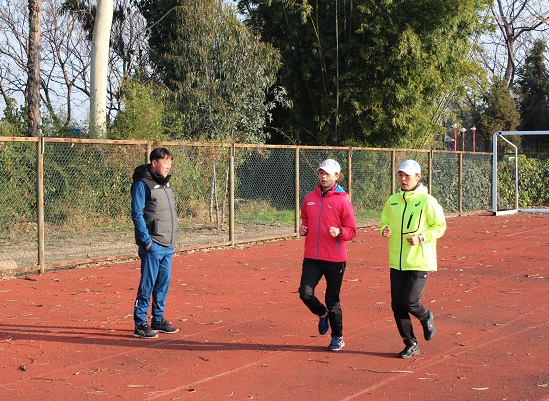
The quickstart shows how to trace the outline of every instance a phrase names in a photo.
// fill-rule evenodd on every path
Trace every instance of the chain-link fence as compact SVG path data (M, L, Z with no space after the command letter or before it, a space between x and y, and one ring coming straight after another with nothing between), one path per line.
M221 145L168 142L162 144L174 154L171 183L175 193L180 229L176 251L286 237L297 236L300 205L305 195L317 185L318 179L315 169L324 158L334 158L341 163L343 175L341 184L350 193L359 227L377 223L385 200L397 187L395 169L401 161L411 158L418 160L423 168L423 181L449 214L490 209L491 190L491 153L331 147L305 147L231 144ZM16 273L68 267L88 263L137 257L130 211L132 174L136 166L148 162L148 155L156 143L144 141L121 141L45 138L6 138L0 138L0 184L3 189L0 193L0 277Z

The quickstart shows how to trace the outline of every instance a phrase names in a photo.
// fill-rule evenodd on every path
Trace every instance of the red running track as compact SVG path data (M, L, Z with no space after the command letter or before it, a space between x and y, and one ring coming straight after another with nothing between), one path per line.
M549 400L549 356L547 320L549 305L549 215L522 214L496 217L485 215L449 218L447 233L439 242L439 271L432 275L423 300L434 312L437 334L431 342L420 341L421 355L406 361L395 356L403 347L390 311L386 244L375 227L362 229L349 247L349 259L342 290L345 348L340 353L325 351L330 339L317 333L317 320L300 301L298 295L303 239L289 240L176 255L166 317L182 331L150 340L133 338L132 308L139 276L139 261L75 269L0 281L0 399L79 400L327 400L413 400L430 401L453 400ZM316 292L325 291L322 282Z

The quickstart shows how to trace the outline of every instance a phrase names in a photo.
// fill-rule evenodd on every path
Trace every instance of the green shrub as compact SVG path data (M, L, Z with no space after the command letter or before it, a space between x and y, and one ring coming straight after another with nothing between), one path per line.
M529 157L522 155L518 155L518 166L519 208L529 208L549 206L549 159ZM506 157L498 162L498 209L509 209L514 208L515 202L515 166L514 159Z
M2 142L0 146L0 164L3 168L0 172L0 212L0 228L2 235L9 238L24 233L32 232L36 225L36 208L37 204L36 187L37 176L36 169L36 144L23 142Z

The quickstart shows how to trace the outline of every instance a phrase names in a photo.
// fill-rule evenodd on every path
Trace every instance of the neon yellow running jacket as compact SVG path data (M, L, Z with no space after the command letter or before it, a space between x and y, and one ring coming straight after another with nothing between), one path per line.
M428 193L427 189L420 183L415 190L409 191L400 190L389 197L384 206L381 217L380 228L380 235L386 226L390 227L391 235L388 239L389 267L401 270L437 271L436 240L442 236L447 228L443 210L436 199ZM424 242L418 245L412 246L405 239L412 234L423 235Z

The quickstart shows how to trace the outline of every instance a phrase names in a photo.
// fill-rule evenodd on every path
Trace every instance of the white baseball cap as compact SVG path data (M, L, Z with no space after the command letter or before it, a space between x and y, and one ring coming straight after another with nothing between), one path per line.
M409 175L421 174L421 168L418 162L414 160L406 160L401 163L401 164L398 170L403 172Z
M327 173L331 175L331 174L340 173L341 169L340 164L336 161L332 159L325 159L316 170L317 174L321 169L323 170Z

